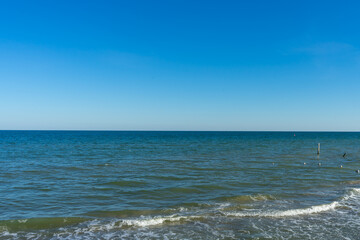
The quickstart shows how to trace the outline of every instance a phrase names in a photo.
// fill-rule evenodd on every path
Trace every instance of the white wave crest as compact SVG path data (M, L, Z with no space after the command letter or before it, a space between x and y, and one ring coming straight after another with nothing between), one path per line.
M280 211L263 211L259 210L239 212L223 212L223 214L227 216L240 217L286 217L302 215L306 215L318 213L333 210L338 207L344 206L348 206L350 201L354 202L354 201L358 202L360 195L360 188L352 188L342 197L337 201L327 204L319 205L301 209L292 209Z
M347 194L343 196L342 201L345 201L356 198L360 196L360 188L351 188L353 189L349 190Z
M145 227L162 224L166 222L176 222L184 220L188 220L196 218L199 218L199 216L177 216L171 215L173 216L162 216L150 218L138 219L131 219L123 220L121 225L130 226Z
M329 204L325 204L316 206L312 206L308 208L298 209L293 209L281 211L267 211L265 212L257 211L235 212L223 213L228 216L243 217L285 217L301 215L307 215L321 212L328 211L334 209L338 206L339 206L339 202L336 201Z

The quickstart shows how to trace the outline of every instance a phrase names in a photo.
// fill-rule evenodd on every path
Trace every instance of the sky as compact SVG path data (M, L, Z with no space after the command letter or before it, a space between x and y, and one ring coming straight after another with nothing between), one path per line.
M178 0L86 1L52 0L40 1L0 0L0 129L5 130L188 130L241 131L360 131L360 32L359 1L265 1L253 0L244 1Z

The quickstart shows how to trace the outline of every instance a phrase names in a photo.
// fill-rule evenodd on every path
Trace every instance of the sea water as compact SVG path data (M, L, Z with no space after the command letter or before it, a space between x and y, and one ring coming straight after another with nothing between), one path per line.
M292 132L153 132L131 131L0 131L0 239L360 239L360 175L356 171L360 166L360 133ZM317 143L321 143L321 153L317 154Z

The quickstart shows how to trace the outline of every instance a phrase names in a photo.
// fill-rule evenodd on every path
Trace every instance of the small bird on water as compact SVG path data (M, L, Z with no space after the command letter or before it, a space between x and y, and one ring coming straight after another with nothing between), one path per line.
M354 172L359 173L360 173L360 170L359 169Z
M321 166L321 163L318 163L319 166Z
M347 153L345 152L342 157L345 158Z

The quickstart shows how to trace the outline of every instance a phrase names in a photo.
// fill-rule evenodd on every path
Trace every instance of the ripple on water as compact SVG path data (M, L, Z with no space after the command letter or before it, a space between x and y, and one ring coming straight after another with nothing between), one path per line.
M123 180L121 181L114 181L101 184L104 185L108 185L124 187L142 187L148 185L146 182L139 181L127 180Z

